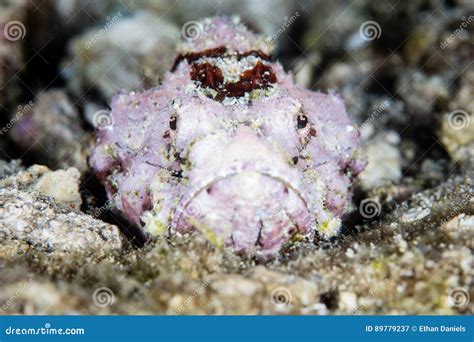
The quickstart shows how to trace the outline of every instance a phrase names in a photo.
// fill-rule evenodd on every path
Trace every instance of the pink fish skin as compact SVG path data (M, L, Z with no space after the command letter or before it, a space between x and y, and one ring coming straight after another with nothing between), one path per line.
M339 96L312 91L298 87L280 65L270 57L271 45L265 38L254 34L238 21L227 18L218 17L203 20L196 24L197 35L180 44L176 62L159 87L141 92L121 93L112 99L109 124L97 131L97 144L90 159L91 166L105 185L110 200L123 215L151 235L167 234L202 233L215 243L231 248L237 252L260 256L275 255L294 234L310 236L316 233L325 238L338 234L342 216L350 206L352 180L367 164L361 153L357 131L348 118L343 101Z

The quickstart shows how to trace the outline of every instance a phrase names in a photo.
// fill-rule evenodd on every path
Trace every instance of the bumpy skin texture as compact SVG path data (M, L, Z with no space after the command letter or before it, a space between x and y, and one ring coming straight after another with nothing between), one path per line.
M119 94L112 100L111 125L98 132L97 145L90 160L91 165L104 182L110 199L127 218L153 235L167 233L173 235L199 230L217 244L222 243L240 252L262 255L274 254L295 234L309 235L317 231L325 238L337 234L341 217L350 202L351 179L363 169L365 162L358 151L358 134L348 119L342 99L336 95L319 93L297 87L280 64L269 59L270 48L264 38L254 35L237 21L224 18L203 19L198 38L181 44L175 66L166 76L161 87L139 93Z

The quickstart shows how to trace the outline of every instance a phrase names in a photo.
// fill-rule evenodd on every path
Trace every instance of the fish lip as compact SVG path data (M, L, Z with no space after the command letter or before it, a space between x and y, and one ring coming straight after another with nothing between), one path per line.
M273 174L269 171L255 170L250 169L248 170L232 170L215 177L201 185L193 188L184 195L180 197L178 204L174 211L170 217L170 233L177 230L178 224L185 211L187 206L196 198L198 194L214 184L225 179L244 173L251 172L255 172L282 183L295 193L300 198L304 205L305 209L309 212L308 204L302 193L291 181L280 175Z

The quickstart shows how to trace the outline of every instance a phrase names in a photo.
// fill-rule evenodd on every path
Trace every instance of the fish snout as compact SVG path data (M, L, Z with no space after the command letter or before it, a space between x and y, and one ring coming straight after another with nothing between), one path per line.
M280 154L274 151L253 132L249 129L244 129L237 132L228 143L214 141L215 151L204 159L199 154L209 152L209 146L205 146L204 141L195 144L193 153L197 156L195 166L189 173L189 185L180 201L172 222L172 231L183 233L197 229L213 240L219 241L239 252L256 252L262 254L271 254L276 251L296 233L308 233L310 225L310 215L299 185L300 176L297 170ZM207 163L198 163L205 159Z

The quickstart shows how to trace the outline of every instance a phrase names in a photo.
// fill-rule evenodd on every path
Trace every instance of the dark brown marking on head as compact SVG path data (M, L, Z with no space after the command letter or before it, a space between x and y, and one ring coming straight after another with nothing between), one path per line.
M201 82L202 85L213 89L220 89L222 86L224 80L222 72L217 66L213 66L206 62L201 64L193 64L191 70L191 79L197 81Z
M194 62L203 57L213 58L220 57L224 57L225 55L232 56L232 55L236 56L238 60L249 56L253 56L258 57L266 61L272 62L274 60L271 56L264 53L260 50L251 50L247 52L243 53L239 53L229 54L227 48L223 46L215 48L209 49L202 51L183 54L179 54L175 60L174 64L171 71L175 70L181 61L186 60L190 64Z
M171 71L174 71L181 61L186 60L187 60L189 64L203 57L208 57L210 58L215 57L219 57L227 53L227 48L223 46L217 48L209 49L199 52L195 52L183 54L179 54L176 59L172 68Z
M240 76L240 81L233 83L227 83L224 88L224 91L218 94L218 100L225 97L241 97L255 89L266 89L268 88L277 81L276 77L271 67L263 64L260 60L252 69L244 71Z
M203 86L214 90L218 93L215 98L217 101L221 101L226 97L242 97L247 93L257 89L266 89L277 82L276 76L271 67L262 63L261 61L258 61L256 65L251 69L244 71L240 76L239 81L232 83L227 83L223 84L223 79L222 72L217 66L212 66L207 62L200 64L193 64L191 72L191 79L199 82Z

